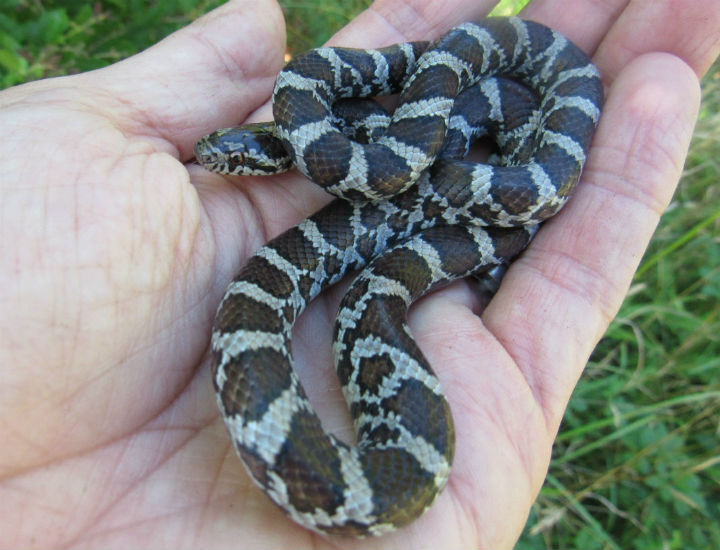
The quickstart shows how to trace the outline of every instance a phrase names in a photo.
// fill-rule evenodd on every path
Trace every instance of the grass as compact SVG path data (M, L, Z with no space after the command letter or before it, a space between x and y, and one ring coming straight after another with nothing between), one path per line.
M704 100L683 180L653 239L619 315L597 347L570 402L556 445L547 481L533 509L517 548L720 548L720 304L720 64L716 64L703 82ZM221 2L217 0L169 0L154 2L107 0L90 3L77 0L48 1L0 0L0 88L39 78L87 70L106 65L145 48ZM298 0L281 2L287 15L290 51L299 51L320 44L368 4L368 0ZM509 13L525 2L504 0L496 13Z

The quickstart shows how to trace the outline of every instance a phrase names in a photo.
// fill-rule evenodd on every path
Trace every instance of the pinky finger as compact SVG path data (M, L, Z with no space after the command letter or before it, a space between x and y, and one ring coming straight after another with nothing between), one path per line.
M653 232L679 181L698 111L700 96L698 79L690 67L677 57L667 54L647 54L636 59L621 72L611 88L581 184L567 207L542 230L525 254L509 272L501 291L483 316L488 327L497 336L519 365L546 417L550 431L556 429L570 395L590 354L619 308ZM517 330L530 336L520 344L512 337Z

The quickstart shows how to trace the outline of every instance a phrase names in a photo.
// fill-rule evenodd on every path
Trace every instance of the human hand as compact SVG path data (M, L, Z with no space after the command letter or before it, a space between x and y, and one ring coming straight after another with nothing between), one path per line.
M189 163L194 140L215 128L241 122L268 97L282 61L284 28L275 3L239 1L227 5L141 55L101 71L17 87L0 94L0 125L11 138L0 144L2 338L0 496L0 546L176 546L318 546L326 543L289 522L249 481L233 451L212 396L206 351L213 314L226 283L249 255L266 240L307 216L329 199L296 173L275 178L222 178ZM547 224L504 279L502 289L479 318L480 306L470 287L460 282L421 301L409 316L415 336L438 373L453 410L457 433L456 457L449 485L429 512L409 528L362 546L510 546L517 538L546 472L552 443L567 401L592 349L616 312L659 216L677 183L698 107L698 80L717 53L720 10L714 1L531 3L524 14L564 33L595 57L610 91L582 183L563 212ZM452 1L436 14L431 2L418 0L411 6L389 0L377 3L334 38L336 44L366 47L437 36L454 24L484 16L492 3ZM309 391L330 429L347 429L328 375L331 326L340 292L335 290L314 303L298 328L294 349ZM253 118L270 118L266 109Z

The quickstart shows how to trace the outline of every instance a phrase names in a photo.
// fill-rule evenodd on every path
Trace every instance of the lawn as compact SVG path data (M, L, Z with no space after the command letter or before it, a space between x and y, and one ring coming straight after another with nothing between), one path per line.
M720 64L716 64L703 81L703 104L682 182L651 243L620 312L595 351L569 405L555 448L547 480L534 507L517 548L720 548L720 300ZM52 1L0 0L0 89L34 79L95 69L138 52L220 3L216 0L170 0L154 2L106 0L89 3L77 0ZM284 0L290 52L317 46L368 4L368 0ZM525 2L503 1L498 9L506 14Z

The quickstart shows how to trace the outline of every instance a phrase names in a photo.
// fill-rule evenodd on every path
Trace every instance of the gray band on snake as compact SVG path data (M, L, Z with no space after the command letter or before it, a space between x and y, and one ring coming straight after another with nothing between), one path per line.
M439 285L507 263L527 245L538 223L557 212L578 182L600 111L603 90L597 70L577 47L544 26L516 18L494 18L457 27L434 43L410 43L377 50L322 48L295 57L278 76L273 98L275 125L219 130L196 145L196 157L207 168L220 173L263 174L293 167L340 198L261 248L227 288L212 333L213 377L221 412L236 448L254 481L294 520L311 529L331 534L360 536L381 534L413 521L428 508L447 481L453 457L454 433L450 409L433 371L409 333L404 317L411 302ZM357 430L357 445L350 446L325 433L292 367L291 334L293 324L310 300L353 270L361 270L344 298L336 324L334 350L339 378ZM353 117L354 98L400 93L399 105L391 116L375 109ZM462 161L474 139L490 134L499 148L490 165Z

